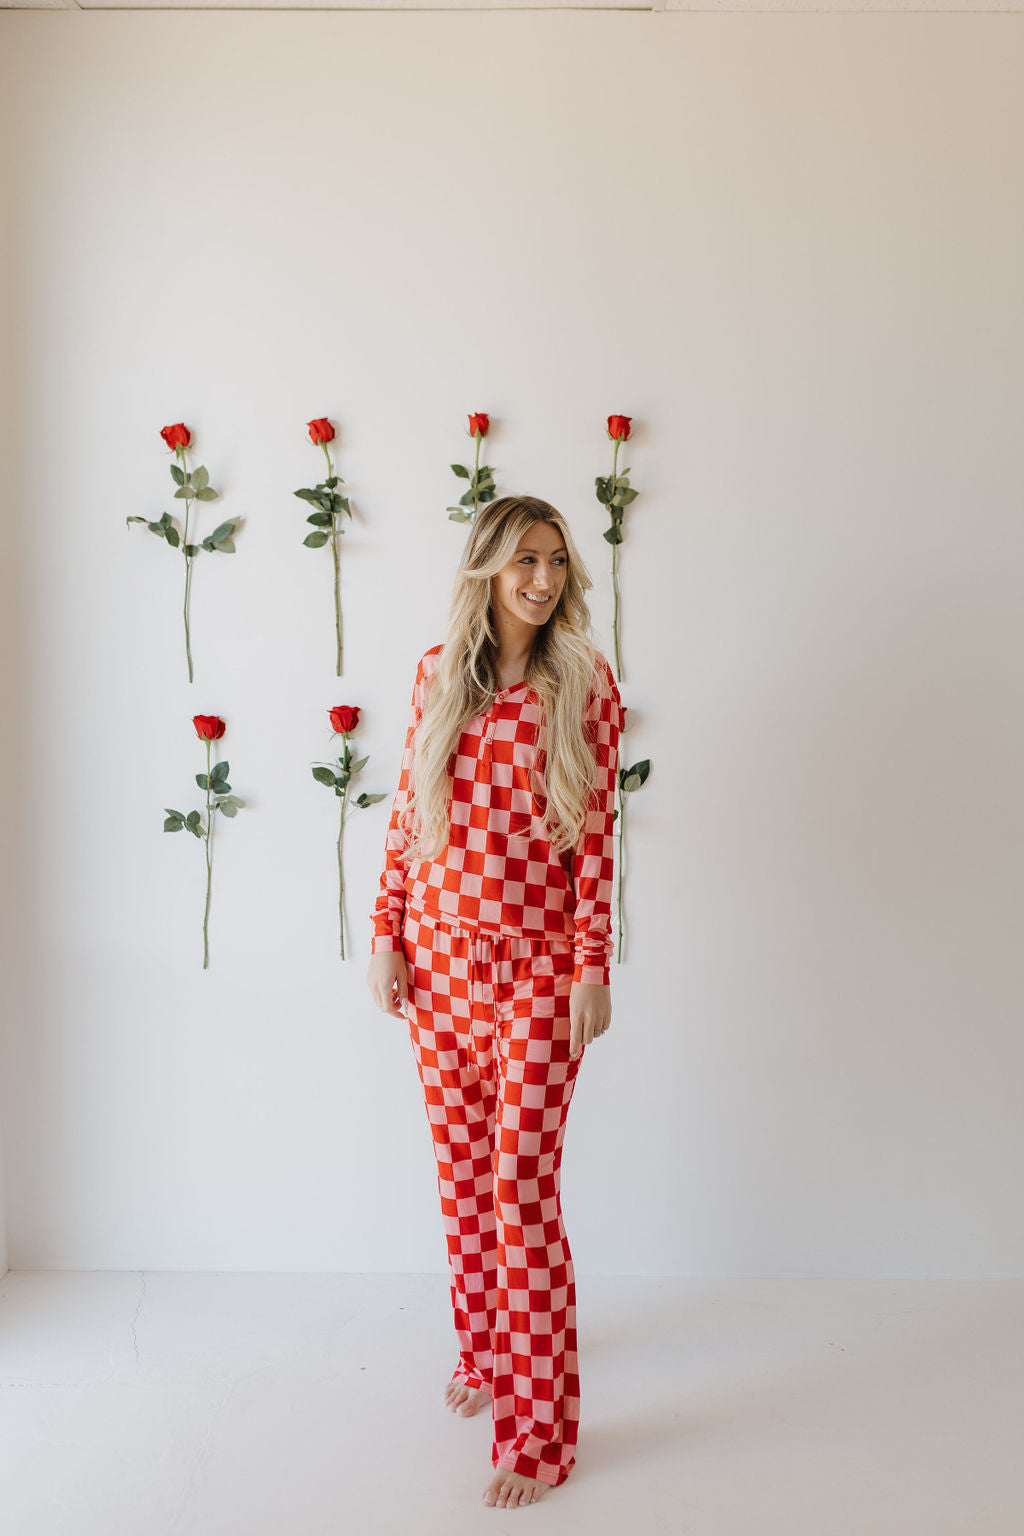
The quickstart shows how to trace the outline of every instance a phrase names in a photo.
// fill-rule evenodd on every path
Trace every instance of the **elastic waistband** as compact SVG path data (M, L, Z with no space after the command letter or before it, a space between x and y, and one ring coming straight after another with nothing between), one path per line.
M538 936L502 933L493 930L475 929L459 926L406 899L406 910L418 924L433 929L438 929L456 938L467 938L474 946L507 942L525 942L533 946L553 952L568 952L574 950L573 940L568 937L549 936L543 935Z

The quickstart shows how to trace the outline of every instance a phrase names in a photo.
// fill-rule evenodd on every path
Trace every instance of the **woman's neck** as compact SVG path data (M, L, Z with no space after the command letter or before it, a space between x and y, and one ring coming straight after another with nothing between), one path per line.
M508 647L503 648L495 658L495 671L497 676L499 689L505 689L514 686L525 679L532 653L532 646L525 650L519 649L514 652Z

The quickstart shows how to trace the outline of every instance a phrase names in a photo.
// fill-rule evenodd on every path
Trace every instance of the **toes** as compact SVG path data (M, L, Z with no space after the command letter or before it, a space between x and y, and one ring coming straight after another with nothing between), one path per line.
M483 1502L489 1506L510 1509L530 1504L539 1501L548 1490L548 1485L536 1479L532 1479L516 1474L503 1478L499 1470L483 1494Z

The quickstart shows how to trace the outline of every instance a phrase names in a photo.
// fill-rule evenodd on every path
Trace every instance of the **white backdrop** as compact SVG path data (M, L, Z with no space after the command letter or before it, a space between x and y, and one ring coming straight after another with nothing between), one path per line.
M2 1104L10 1267L443 1271L445 1259L429 1133L405 1026L376 1012L365 986L369 925L417 657L442 638L463 531L443 511L462 489L447 466L472 460L465 415L488 410L499 490L541 494L566 511L589 566L597 642L611 655L610 555L592 481L611 467L605 415L631 413L633 503L621 556L626 760L653 759L650 783L629 805L626 959L612 969L613 1031L586 1056L565 1139L562 1205L580 1272L935 1276L1020 1275L1024 1261L1020 923L1024 893L1024 542L1021 501L1024 29L1020 16L792 16L611 13L4 14L12 311L4 417L5 956L8 1000ZM223 500L201 510L200 534L239 514L238 554L197 560L191 605L196 684L184 680L180 558L125 516L175 510L159 427L182 418ZM224 714L232 786L249 807L217 830L209 972L201 970L201 845L162 833L163 806L198 806L195 712ZM303 549L305 506L290 493L322 476L304 421L330 415L355 516L343 541L344 678L334 678L329 554ZM349 961L336 956L335 802L309 772L331 749L327 708L361 706L362 787L389 797L349 823L346 858Z

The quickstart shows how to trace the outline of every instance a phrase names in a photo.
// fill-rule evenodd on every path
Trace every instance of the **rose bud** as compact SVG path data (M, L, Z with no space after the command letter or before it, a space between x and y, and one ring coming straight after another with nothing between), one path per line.
M309 436L312 442L317 445L332 441L336 433L328 418L318 418L308 422Z
M226 728L224 720L219 716L197 715L192 719L199 739L216 740L224 735Z
M477 413L469 416L469 427L470 435L476 437L478 434L481 438L487 435L489 428L489 416L485 413Z
M631 417L622 415L610 415L607 422L608 436L614 440L627 440L631 434Z
M336 706L329 711L329 716L332 726L337 734L345 734L353 731L357 728L360 711L358 707L348 706Z
M181 422L174 425L162 427L160 434L169 448L176 451L179 447L184 448L189 446L191 442L191 435L188 428Z

